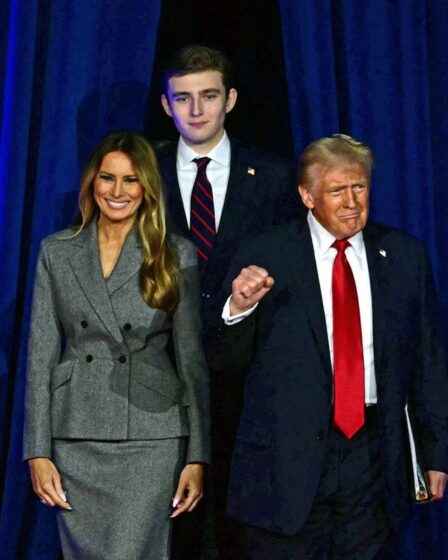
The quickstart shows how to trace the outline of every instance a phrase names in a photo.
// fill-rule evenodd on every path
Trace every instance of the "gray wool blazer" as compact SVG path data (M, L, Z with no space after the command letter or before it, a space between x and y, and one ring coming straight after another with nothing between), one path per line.
M73 237L73 230L64 230L43 239L39 256L35 282L28 356L28 371L25 410L24 457L51 457L51 438L69 438L99 440L141 440L190 436L186 462L209 462L209 380L200 340L199 298L199 283L194 246L188 241L175 235L171 238L178 252L180 264L180 303L173 314L149 307L142 298L139 288L139 273L142 257L141 243L136 227L128 235L115 269L107 281L103 276L99 257L96 221ZM175 366L167 351L171 337L174 350Z

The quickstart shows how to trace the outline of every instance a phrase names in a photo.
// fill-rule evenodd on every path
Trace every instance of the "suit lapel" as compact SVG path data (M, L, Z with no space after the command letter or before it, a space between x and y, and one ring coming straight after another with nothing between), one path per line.
M246 156L244 149L238 142L231 140L231 157L230 172L224 205L216 239L216 244L232 240L240 240L241 236L240 231L245 224L248 210L252 209L255 214L255 206L260 203L262 196L255 196L258 181L256 172L256 168L253 163Z
M170 225L172 230L177 231L188 238L190 237L190 233L181 196L177 173L177 165L176 161L177 155L177 151L173 146L169 151L160 161L160 168L164 179L165 195L167 202L168 213L171 218Z
M293 222L288 228L289 234L283 242L283 256L291 272L295 282L295 289L300 296L318 347L324 369L331 378L332 372L328 339L323 305L317 269L309 228L306 223L300 225Z
M104 278L99 257L96 220L94 220L72 240L72 245L78 246L78 249L70 259L70 264L77 280L87 299L90 303L104 326L119 343L123 341L122 335L118 326L109 295L108 289Z
M130 232L123 246L121 253L114 269L107 282L107 286L110 296L124 284L130 280L135 274L139 273L142 260L142 245L138 233L137 227L134 227Z
M376 375L379 373L384 339L384 335L386 327L384 316L384 292L388 282L388 270L391 263L391 256L387 250L381 245L381 236L378 230L372 224L368 224L363 231L363 236L366 249L371 288L374 355Z

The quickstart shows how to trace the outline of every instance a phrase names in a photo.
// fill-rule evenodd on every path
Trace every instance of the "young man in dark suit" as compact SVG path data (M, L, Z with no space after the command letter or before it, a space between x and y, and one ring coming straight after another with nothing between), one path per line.
M221 286L237 243L245 236L279 223L299 218L301 207L296 194L295 167L279 157L229 138L224 128L226 115L232 110L237 100L237 92L232 83L230 63L221 52L206 47L194 45L177 51L167 66L164 75L164 92L161 99L164 110L172 119L180 135L177 145L165 147L159 154L158 159L165 186L168 210L171 223L181 233L195 242L202 275L202 313L205 332L204 341L207 346L209 320L215 315L210 303ZM241 407L242 382L239 374L223 379L222 372L212 369L213 462L212 473L215 514L216 545L220 559L244 559L244 536L223 513L228 472L235 431ZM173 549L177 557L181 557L176 550L176 538ZM192 551L190 558L198 558Z
M421 243L410 235L368 220L372 152L368 146L347 136L337 135L314 142L303 152L299 169L299 193L309 212L305 223L278 227L247 242L236 255L226 283L231 296L224 307L223 318L227 325L217 323L214 357L222 369L244 364L248 367L243 410L236 438L227 503L228 514L248 525L250 560L323 560L336 559L395 560L399 555L395 548L395 534L406 525L411 509L411 463L403 411L407 402L411 408L421 449L422 465L428 477L432 500L442 500L448 476L448 375L438 317L438 309L431 272Z

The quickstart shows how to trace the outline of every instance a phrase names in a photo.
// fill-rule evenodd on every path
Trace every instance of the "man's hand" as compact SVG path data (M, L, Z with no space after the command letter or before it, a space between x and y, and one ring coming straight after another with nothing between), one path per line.
M191 512L197 505L203 495L203 487L204 465L200 463L192 463L185 466L181 473L175 496L174 495L172 506L174 510L170 517L173 518L178 516L186 511Z
M232 294L230 302L230 315L236 315L244 312L252 307L262 299L268 292L274 284L273 278L269 276L268 272L264 269L253 264L248 267L242 269L239 275L235 279L232 284Z
M62 488L60 476L54 464L47 458L42 458L33 458L28 460L31 476L33 489L39 498L41 502L49 506L58 506L67 510L72 510L72 508L66 499L65 493Z
M441 500L443 498L448 479L448 474L440 471L429 470L427 473L429 482L430 490L432 496L431 501Z

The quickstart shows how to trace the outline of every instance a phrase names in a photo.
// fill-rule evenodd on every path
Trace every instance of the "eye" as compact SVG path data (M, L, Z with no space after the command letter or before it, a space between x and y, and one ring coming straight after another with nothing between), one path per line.
M186 96L179 96L175 98L175 102L178 103L186 103L190 97L185 95Z
M337 188L329 191L330 196L335 197L341 196L342 190L343 189Z
M104 173L100 173L99 176L99 177L102 181L113 182L114 180L115 179L111 176Z
M132 177L128 177L124 178L124 183L127 184L133 184L138 183L138 177L134 176Z
M357 184L356 186L355 184L353 188L356 193L360 193L366 190L367 188L367 186L362 184Z
M205 99L210 101L216 99L218 97L216 93L211 93L204 95L204 97Z

